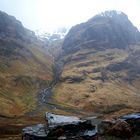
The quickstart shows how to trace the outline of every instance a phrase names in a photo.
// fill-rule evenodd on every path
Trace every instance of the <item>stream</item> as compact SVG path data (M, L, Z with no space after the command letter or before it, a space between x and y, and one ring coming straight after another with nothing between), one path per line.
M58 102L54 100L53 97L53 89L59 81L59 77L61 74L61 72L62 64L57 62L56 64L55 62L54 72L54 76L53 80L47 88L40 91L40 94L38 96L38 105L36 109L28 113L27 114L31 116L36 116L37 113L42 111L46 109L47 108L53 112L53 110L59 109L57 110L63 110L63 111L75 114L82 114L82 110L78 109L71 108L67 107L65 107L57 103Z

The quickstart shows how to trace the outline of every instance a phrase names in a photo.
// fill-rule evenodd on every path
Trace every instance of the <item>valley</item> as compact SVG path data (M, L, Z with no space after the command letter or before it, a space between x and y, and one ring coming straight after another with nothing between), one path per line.
M36 100L37 92L42 88L46 87L48 84L52 79L53 74L52 72L52 68L53 64L51 59L52 59L47 53L45 47L44 49L43 43L39 41L33 33L33 32L26 29L22 26L22 24L13 17L1 12L0 15L0 34L0 89L0 95L1 107L0 114L4 116L9 116L11 117L16 115L18 116L22 115L36 107Z
M69 115L73 115L81 117L86 116L101 116L102 118L111 117L119 117L131 113L140 112L140 61L140 33L136 27L131 22L125 14L121 12L119 13L115 11L107 11L97 15L85 22L72 27L64 38L59 38L55 35L50 39L37 37L33 32L25 28L19 21L3 12L0 12L0 103L0 135L18 135L23 127L34 124L41 123L45 123L43 117L46 112L52 112L58 114Z

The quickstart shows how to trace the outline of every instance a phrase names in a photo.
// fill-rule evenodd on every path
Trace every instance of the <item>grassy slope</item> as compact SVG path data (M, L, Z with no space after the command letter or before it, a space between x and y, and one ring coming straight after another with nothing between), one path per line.
M55 92L54 97L60 104L66 103L69 105L73 105L91 113L105 113L103 114L118 112L123 114L124 112L127 113L133 111L138 111L140 107L139 101L140 97L139 88L140 81L138 80L140 75L139 70L139 46L133 46L129 50L117 49L95 50L97 49L82 49L64 58L66 62L61 77L61 81L56 87L54 91ZM119 65L120 66L118 69L115 67Z
M0 56L0 98L1 106L0 115L7 116L15 116L13 115L19 116L24 114L36 108L37 102L37 98L38 92L41 88L45 88L52 79L53 74L52 73L52 62L50 57L45 53L45 49L38 45L40 44L32 44L33 46L29 45L31 44L25 44L27 45L22 48L18 48L18 47L14 50L14 54L17 53L17 55L11 55L8 57L4 56Z

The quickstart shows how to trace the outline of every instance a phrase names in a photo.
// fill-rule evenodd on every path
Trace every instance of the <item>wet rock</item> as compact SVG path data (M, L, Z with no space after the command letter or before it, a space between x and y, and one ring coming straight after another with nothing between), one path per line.
M96 140L97 132L94 125L93 124L92 120L91 120L88 118L83 120L77 117L71 116L56 115L51 113L46 113L45 117L48 123L48 126L47 126L40 124L31 127L27 127L23 129L23 136L24 140L46 140L44 139L51 140L58 140L56 139L63 140L83 140Z
M103 120L98 126L98 133L101 135L103 135L107 133L108 129L112 127L115 123L115 120Z
M62 124L66 124L77 123L85 121L80 119L80 118L74 116L70 116L58 115L52 113L46 112L45 116L47 123L48 121L49 126Z
M118 137L125 138L130 138L131 137L133 133L132 134L132 130L130 126L126 121L125 121L120 120L116 121L114 125L109 128L108 129L106 133L106 134Z
M47 132L46 128L44 124L38 124L36 125L32 125L34 126L27 127L22 130L22 138L26 139L24 140L29 140L33 139L34 140L38 139L41 140L39 139L43 140L43 138L47 137L48 131Z
M140 114L138 113L136 114L131 114L123 116L115 120L112 119L108 120L103 120L98 126L98 133L101 135L108 135L124 138L128 138L134 135L140 135Z
M140 113L133 113L135 114L131 114L125 115L119 118L122 119L126 121L129 120L130 120L134 119L132 120L136 119L140 119Z
M96 140L98 139L98 135L105 135L119 137L124 139L129 138L134 135L140 135L140 114L132 114L123 116L117 119L115 119L101 120L96 117L90 117L83 119L77 118L79 117L70 116L56 115L51 113L47 113L46 112L45 117L48 122L48 126L46 126L42 124L35 125L30 127L27 127L23 129L23 136L24 140L46 140L44 139L51 140Z
M112 121L107 120L109 121L103 121L98 127L98 133L101 135L106 135L119 137L124 138L131 137L132 135L132 131L129 124L127 122L119 120L120 121L114 121L116 122Z
M48 138L51 138L55 136L56 140L58 137L65 136L66 138L67 139L73 139L82 138L82 137L86 139L88 138L89 139L93 138L96 134L95 128L89 121L85 121L83 122L75 123L57 126L52 128L48 135Z
M79 122L81 123L73 124L68 124L59 126L55 126L47 128L46 132L45 129L45 128L38 129L38 130L36 129L34 130L35 127L30 127L30 129L28 129L28 131L24 131L23 134L23 139L26 140L46 140L44 139L51 140L58 140L56 139L63 140L61 139L66 140L76 140L80 139L89 140L96 140L97 133L96 132L94 126L93 126L87 122ZM27 130L27 128L25 129Z
M140 113L136 113L138 114L133 114L122 116L121 119L126 121L130 126L132 130L133 134L138 135L140 135Z

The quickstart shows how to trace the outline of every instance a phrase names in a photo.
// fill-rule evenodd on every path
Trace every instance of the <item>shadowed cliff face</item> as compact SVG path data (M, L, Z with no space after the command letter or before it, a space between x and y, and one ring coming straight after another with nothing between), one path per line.
M140 39L140 34L137 28L130 22L128 18L124 13L115 11L107 11L98 15L97 15L86 22L75 26L71 29L65 38L62 48L63 48L63 55L62 59L65 64L61 75L60 82L55 89L55 99L61 104L67 103L69 105L75 106L91 113L103 113L105 114L116 113L116 115L120 113L132 112L140 109L139 99L140 97L139 87L140 81L140 58L140 47L139 43Z
M0 12L0 98L1 106L0 115L6 116L10 116L17 115L17 116L22 115L27 112L36 108L37 104L37 98L38 92L39 90L47 87L49 82L51 82L53 74L52 66L53 68L52 58L47 53L46 48L42 45L44 45L42 42L37 39L33 32L23 27L21 23L13 17L6 14L7 13Z
M65 52L68 52L74 50L78 50L78 48L85 47L87 48L92 47L97 48L101 46L102 46L105 48L109 47L116 48L126 48L128 45L133 44L134 44L140 41L140 34L136 27L134 27L125 14L121 12L113 11L107 11L98 15L97 15L86 22L75 26L70 30L64 41L63 48Z

